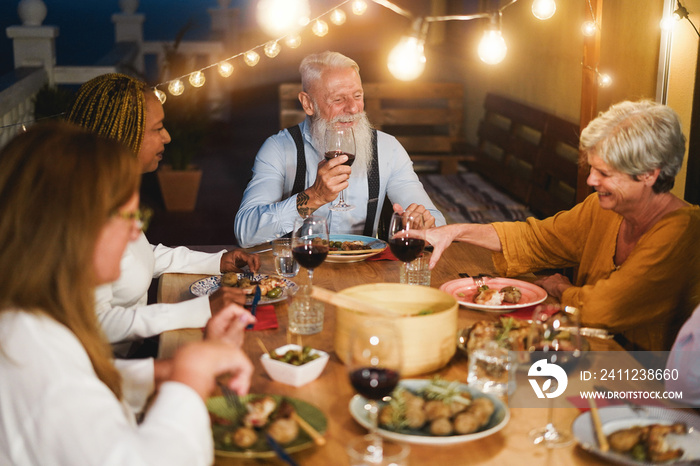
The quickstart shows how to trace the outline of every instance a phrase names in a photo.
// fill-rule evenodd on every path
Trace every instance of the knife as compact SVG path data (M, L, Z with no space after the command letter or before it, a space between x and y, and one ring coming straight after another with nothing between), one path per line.
M256 310L259 300L260 302L261 296L261 290L259 285L256 285L256 287L252 303L250 310L250 312L254 317L256 314ZM245 328L249 329L253 329L254 324L250 324Z
M273 439L269 434L270 433L265 432L265 436L267 441L269 445L279 458L284 461L291 466L298 466L298 463L280 446L278 442Z

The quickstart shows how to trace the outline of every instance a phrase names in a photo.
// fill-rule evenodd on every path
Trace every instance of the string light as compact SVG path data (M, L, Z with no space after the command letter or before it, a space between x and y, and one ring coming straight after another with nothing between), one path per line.
M481 60L486 63L492 65L500 63L504 59L507 52L507 46L502 36L500 28L500 12L491 16L490 25L486 30L478 46L478 54Z
M167 98L166 94L162 91L158 89L154 89L154 92L159 101L163 104L166 102Z
M586 21L582 24L581 28L582 34L587 37L591 37L594 36L597 30L597 26L595 22L593 21Z
M338 9L334 9L330 16L330 21L335 25L339 26L345 23L347 18L347 17L345 13L342 9L336 8Z
M281 51L281 47L277 41L269 41L264 47L264 52L267 57L272 58L276 57L280 52Z
M426 60L424 53L424 44L427 31L427 24L420 18L414 21L411 34L407 36L403 36L398 45L393 48L388 57L388 68L392 75L398 79L404 81L409 81L415 79L422 74L425 68Z
M298 34L290 34L292 35L288 35L285 39L285 44L290 48L294 49L298 48L301 44L301 36Z
M197 88L203 86L206 81L206 79L203 72L201 71L196 71L189 76L189 81L192 86Z
M550 19L554 14L556 10L556 4L554 0L534 0L531 9L532 13L537 19L544 20Z
M252 67L256 66L260 59L260 55L256 52L253 50L248 50L244 55L244 61L248 66Z
M300 25L300 20L309 16L309 7L308 0L259 0L257 7L257 21L263 31L267 34L274 37L290 33L298 29Z
M176 80L171 81L168 86L168 89L171 94L172 95L177 96L181 95L184 91L184 84L178 79L174 79Z
M218 64L218 71L221 76L226 78L227 77L231 76L234 70L234 67L231 63L227 61L223 61Z
M329 31L329 27L327 23L324 21L319 19L314 22L314 23L312 27L312 32L316 35L320 37L322 37L326 35Z
M365 13L368 7L367 3L365 1L361 0L354 0L352 3L351 7L352 11L355 15L361 15Z
M598 76L598 83L600 87L605 88L611 86L612 82L612 80L611 76L605 73L599 73Z

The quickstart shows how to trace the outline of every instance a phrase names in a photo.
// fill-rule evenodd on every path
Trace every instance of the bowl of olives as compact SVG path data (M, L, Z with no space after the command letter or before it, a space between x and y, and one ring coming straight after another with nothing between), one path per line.
M305 346L293 344L289 344L271 351L262 355L260 359L265 370L272 380L297 387L304 385L318 378L323 371L328 361L329 357L328 353Z

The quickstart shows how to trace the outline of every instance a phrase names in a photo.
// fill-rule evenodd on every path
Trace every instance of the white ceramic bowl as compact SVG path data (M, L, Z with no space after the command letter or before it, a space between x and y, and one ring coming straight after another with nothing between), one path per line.
M279 382L297 387L304 385L318 378L327 364L329 357L328 353L318 350L312 349L310 354L318 354L319 357L302 365L297 366L273 359L265 352L261 357L261 362L265 370L272 379ZM277 355L282 355L289 350L301 350L301 346L294 344L289 344L273 350Z

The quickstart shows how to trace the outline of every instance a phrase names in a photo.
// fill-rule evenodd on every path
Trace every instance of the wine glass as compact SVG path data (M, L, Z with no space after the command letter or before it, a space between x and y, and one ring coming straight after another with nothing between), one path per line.
M425 245L425 241L422 239L407 237L406 232L413 230L420 230L424 228L424 223L422 215L408 212L398 213L394 212L391 218L388 235L389 239L388 242L392 253L400 260L404 262L404 270L407 265L418 257L421 253Z
M369 410L370 426L370 434L375 437L375 450L381 456L381 437L377 435L378 419L378 401L391 394L398 384L402 365L401 342L397 329L390 323L385 320L368 319L352 328L349 337L347 361L350 381L354 389L369 401L364 407Z
M356 148L354 135L352 127L333 125L326 132L325 160L330 160L341 155L345 155L349 158L343 165L351 166L355 160ZM338 203L329 207L333 211L349 211L356 207L345 202L345 189L340 192Z
M309 286L313 284L313 275L314 269L320 265L325 259L329 250L329 239L327 222L325 218L314 216L307 216L309 217L295 219L292 237L292 254L295 260L302 266L307 268L309 279Z
M542 305L537 307L533 313L532 322L528 336L528 348L533 364L528 375L532 375L533 366L541 364L554 364L563 369L565 374L569 373L577 363L581 357L580 313L578 309L570 306ZM534 444L542 444L549 448L569 446L574 440L572 433L557 428L553 421L554 408L553 403L558 391L564 392L566 385L561 388L560 384L567 384L568 376L560 379L555 376L546 379L537 397L545 396L548 400L547 424L543 427L534 429L529 433L531 439ZM539 384L535 387L536 382L530 380L536 392Z

